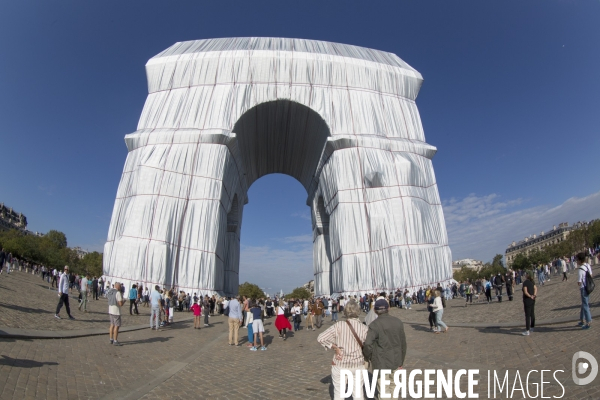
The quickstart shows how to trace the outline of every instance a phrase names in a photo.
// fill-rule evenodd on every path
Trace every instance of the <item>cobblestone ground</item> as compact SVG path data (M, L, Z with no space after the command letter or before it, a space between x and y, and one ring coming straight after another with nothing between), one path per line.
M508 301L505 289L502 303L498 302L493 294L493 300L489 305L485 300L485 294L476 299L474 295L473 303L466 307L464 299L457 298L447 302L448 307L444 311L443 318L446 323L499 323L512 322L524 320L522 297L522 289L520 285L515 287L514 301ZM561 282L562 276L554 276L541 287L536 283L538 287L538 296L535 309L536 319L540 321L572 316L578 319L581 302L580 294L577 282L577 274L571 273L566 282ZM428 313L424 304L417 304L412 306L411 310L398 309L394 313L404 321L413 322L428 323ZM592 292L590 299L592 310L600 305L600 290ZM595 277L600 273L600 267L596 265L592 270Z
M316 343L316 336L331 324L328 321L321 330L295 332L285 341L278 338L270 319L265 323L268 351L250 352L246 346L232 347L227 345L226 317L211 317L211 327L194 330L191 321L184 321L157 332L149 329L122 333L119 338L123 347L109 346L107 335L65 339L25 340L15 339L0 339L0 399L148 399L181 398L234 399L330 399L330 368L332 355ZM525 387L527 373L531 370L529 389L532 398L540 381L539 370L551 370L544 375L544 395L561 397L562 390L551 375L556 370L564 370L555 374L565 389L563 399L600 399L600 377L587 386L576 386L571 377L572 357L576 351L585 351L600 359L600 345L597 326L584 332L572 323L539 327L530 337L522 337L520 328L497 329L451 328L447 334L431 334L423 325L405 323L408 351L404 369L479 369L477 392L481 398L488 398L487 370L495 370L502 380L507 370L511 390L518 370ZM52 314L25 301L8 300L18 293L33 293L17 289L18 280L32 290L37 281L11 275L0 279L2 314L13 313L23 326L42 327L54 323ZM490 311L480 313L489 321L495 321L508 303L467 308L468 313L487 306ZM103 319L105 301L98 301L98 320L76 321L86 328L102 328L107 325ZM18 313L11 308L12 304L31 307ZM138 324L139 318L124 320L124 325ZM497 393L495 398L510 398L505 388L502 394ZM522 391L515 391L511 398L523 398ZM510 321L522 320L519 307L518 312ZM404 319L409 311L393 311ZM55 305L56 293L48 292ZM542 288L550 292L554 286L549 285ZM35 294L36 302L41 301L41 295ZM248 334L245 329L240 329L240 335ZM456 312L465 312L457 307Z
M332 353L324 350L315 341L320 331L298 331L284 341L276 337L271 321L266 323L267 352L250 352L246 346L232 347L227 345L227 330L224 317L213 317L211 327L194 330L189 322L182 322L158 332L147 330L124 333L119 337L123 347L110 346L106 336L98 336L57 340L0 340L0 399L93 399L140 398L149 399L182 398L238 399L328 399L330 390L330 368ZM432 334L420 325L405 324L409 350L404 367L409 371L416 369L480 369L479 384L476 389L481 398L487 398L487 370L494 369L502 378L508 370L511 386L518 370L524 383L528 370L565 370L556 374L564 387L566 399L600 399L600 377L587 386L575 386L571 378L571 357L580 349L600 357L600 346L595 328L585 332L571 324L542 327L529 337L520 336L521 329L489 329L451 328L447 334ZM545 385L544 396L561 396L562 390L547 372L544 381L554 382ZM540 383L539 372L532 375L536 383ZM512 398L522 398L521 392L516 392ZM505 390L502 397L499 392L496 398L507 398ZM529 385L532 395L536 386Z
M0 277L0 303L3 307L0 316L0 328L3 327L56 331L98 328L109 324L107 299L101 297L97 300L93 300L92 295L88 296L87 312L79 311L78 306L78 291L73 288L70 298L71 313L76 320L69 320L64 305L60 313L61 320L54 318L59 298L57 290L45 281L38 275L27 274L23 272L16 271L7 276L5 271ZM150 313L150 307L138 307L140 315L129 315L129 301L127 301L122 310L123 324L127 326L149 323ZM192 314L186 313L175 313L175 318L182 316L188 317Z

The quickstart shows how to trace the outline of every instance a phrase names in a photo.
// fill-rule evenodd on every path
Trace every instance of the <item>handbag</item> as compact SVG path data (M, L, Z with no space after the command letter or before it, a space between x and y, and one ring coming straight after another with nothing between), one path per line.
M348 320L344 321L346 322L354 337L362 350L364 348L364 344L363 343L358 336L356 332ZM371 362L366 360L365 359L363 367L367 370L371 370Z

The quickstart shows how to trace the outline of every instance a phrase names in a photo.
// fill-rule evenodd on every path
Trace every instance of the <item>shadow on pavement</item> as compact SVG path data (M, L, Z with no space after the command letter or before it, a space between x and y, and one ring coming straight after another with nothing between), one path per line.
M44 313L49 313L53 314L54 312L47 310L37 308L23 307L24 306L6 304L4 307L12 309L20 312L29 313L35 313L39 312Z
M573 310L582 308L581 307L581 304L577 304L577 305L570 306L557 308L552 309L552 311L572 310ZM600 305L600 302L598 302L594 303L590 302L590 308L592 308L596 307Z
M431 330L425 326L419 325L408 325L411 327L415 330L418 331L431 333Z
M163 343L168 341L174 337L152 337L154 338L145 339L130 341L120 342L123 346L139 344L145 344L156 343L158 342Z
M58 362L40 362L32 360L20 359L13 358L6 356L2 355L2 357L0 360L0 365L5 365L13 367L24 368L37 368L41 367L45 365L58 365Z
M534 336L538 333L557 332L561 332L578 331L582 329L574 324L572 325L574 326L555 327L548 326L536 327L535 326L534 331L530 336ZM478 331L482 333L498 333L502 334L522 336L522 334L525 330L524 326L520 328L477 328Z

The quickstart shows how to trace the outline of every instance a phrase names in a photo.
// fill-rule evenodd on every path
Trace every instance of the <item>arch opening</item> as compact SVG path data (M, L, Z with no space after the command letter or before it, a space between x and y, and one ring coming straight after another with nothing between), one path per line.
M288 100L277 100L259 104L245 112L234 125L233 130L238 139L240 152L246 175L247 187L264 175L275 173L280 173L292 176L300 182L307 191L313 178L326 142L331 133L327 124L317 112L302 104Z

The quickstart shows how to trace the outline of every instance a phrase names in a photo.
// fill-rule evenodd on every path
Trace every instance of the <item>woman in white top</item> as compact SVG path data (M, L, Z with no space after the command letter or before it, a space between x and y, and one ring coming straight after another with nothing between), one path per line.
M437 329L434 333L439 334L441 327L445 327L444 333L446 333L449 329L446 324L442 320L443 310L443 306L440 292L437 290L435 290L434 295L435 296L434 301L432 305L433 311L435 313Z
M280 299L279 305L276 309L277 316L275 322L275 326L279 332L279 337L286 340L286 331L287 329L291 330L292 328L288 318L285 317L285 309L288 306Z

